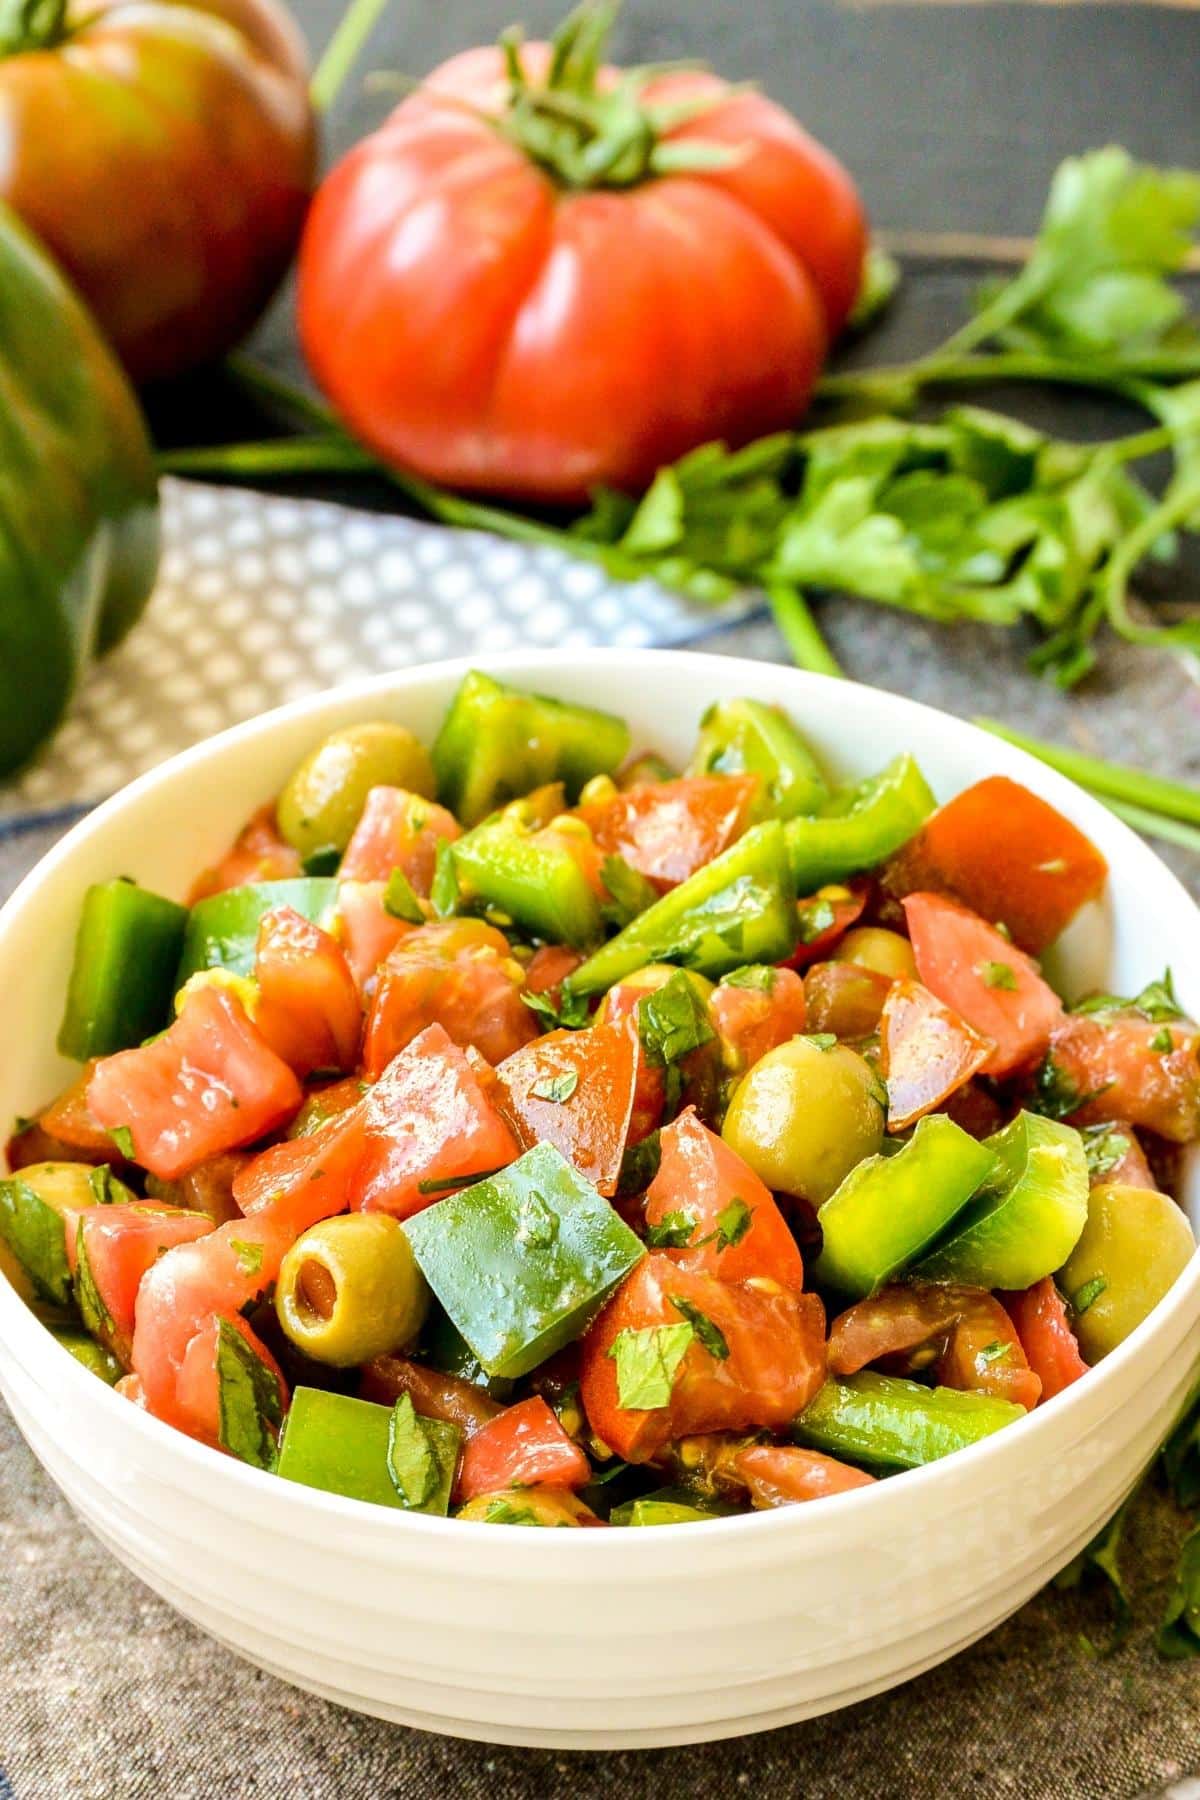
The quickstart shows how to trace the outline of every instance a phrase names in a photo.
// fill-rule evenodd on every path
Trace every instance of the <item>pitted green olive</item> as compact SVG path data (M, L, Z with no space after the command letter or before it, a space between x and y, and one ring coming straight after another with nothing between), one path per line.
M1074 1328L1085 1358L1095 1364L1134 1331L1173 1284L1195 1251L1195 1239L1182 1209L1166 1195L1153 1190L1116 1184L1101 1184L1091 1190L1085 1227L1057 1281L1075 1310Z
M880 1150L884 1138L885 1098L878 1078L863 1057L844 1045L816 1037L797 1037L769 1052L753 1065L736 1089L724 1121L723 1137L769 1188L806 1199L815 1207L823 1203L857 1163Z
M387 1213L353 1213L324 1220L303 1233L282 1259L274 1300L281 1327L292 1342L313 1359L341 1367L355 1366L407 1344L419 1331L429 1305L429 1292L401 1224Z
M877 927L858 927L848 931L832 953L832 960L857 965L894 980L915 979L917 974L915 959L910 942L897 932Z
M304 858L323 850L344 851L360 818L369 790L376 786L396 786L431 799L436 788L429 752L405 726L385 721L374 721L346 727L331 734L300 763L284 787L276 807L279 832Z

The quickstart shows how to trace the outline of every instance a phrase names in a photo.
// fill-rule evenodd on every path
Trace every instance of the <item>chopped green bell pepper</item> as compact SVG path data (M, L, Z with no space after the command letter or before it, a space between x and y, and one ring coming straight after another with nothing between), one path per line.
M650 962L674 962L714 978L749 963L778 963L794 949L797 931L795 891L781 823L769 820L751 829L737 842L643 912L566 979L563 990L582 995L603 991Z
M148 432L131 388L95 323L50 258L5 206L0 210L0 531L0 774L20 766L57 725L82 672L94 657L112 648L135 623L150 596L158 561L157 482Z
M703 1497L684 1487L666 1487L616 1505L609 1514L610 1522L616 1526L647 1527L678 1523L699 1522L733 1514L736 1509L717 1500Z
M58 1306L74 1307L74 1291L66 1245L64 1208L74 1212L114 1199L131 1200L135 1197L119 1182L112 1179L108 1167L94 1169L82 1163L48 1163L29 1166L15 1176L0 1181L0 1235L17 1258L41 1295Z
M575 857L559 843L546 841L540 832L525 832L514 822L503 819L478 826L453 844L452 853L463 900L480 900L501 911L534 936L579 948L596 943L604 934L600 904Z
M808 894L825 884L877 866L911 838L936 807L935 798L913 757L905 752L893 760L883 771L853 788L839 791L816 818L792 818L785 827L788 850L797 891Z
M332 878L300 877L292 879L248 885L219 893L194 905L188 918L175 984L177 990L194 974L210 968L221 968L243 977L253 973L258 928L264 915L276 907L287 906L311 921L322 922L336 901L337 883Z
M394 1409L338 1393L302 1386L295 1388L280 1442L277 1473L286 1479L321 1490L401 1510L447 1515L462 1433L452 1424L422 1418L421 1425L437 1464L437 1487L420 1505L410 1508L389 1472L389 1439Z
M837 1380L829 1378L793 1424L792 1435L798 1443L831 1455L884 1468L912 1469L960 1450L1027 1416L1022 1406L984 1394L937 1387L931 1389L913 1381L866 1371Z
M646 1252L642 1243L613 1209L551 1144L542 1142L500 1173L446 1198L404 1222L420 1267L439 1301L489 1375L514 1378L527 1373L580 1334L610 1294Z
M137 1044L169 1024L175 977L188 918L187 909L130 881L119 879L89 887L84 899L64 1013L58 1036L59 1052L81 1061L110 1054Z
M989 1288L1024 1289L1061 1268L1076 1245L1088 1218L1089 1182L1086 1155L1080 1134L1068 1125L1024 1111L1007 1126L987 1139L985 1147L997 1158L998 1167L915 1271L924 1279Z
M124 1371L119 1361L86 1331L68 1326L52 1326L52 1334L60 1345L79 1361L82 1365L111 1387L122 1377Z
M430 1367L482 1388L497 1400L505 1401L512 1392L513 1381L489 1375L444 1309L435 1305L422 1336L420 1357Z
M829 798L828 786L812 751L783 710L749 698L714 703L703 715L698 740L689 765L690 775L755 773L762 778L762 793L758 816L785 819L816 813Z
M873 1155L856 1165L820 1209L818 1215L824 1245L813 1272L822 1285L859 1298L870 1294L911 1263L931 1244L996 1168L992 1152L944 1115L932 1114L920 1120L911 1140L893 1156Z
M541 785L562 780L573 801L585 783L597 774L614 772L628 753L630 736L626 722L608 713L513 689L476 670L465 676L445 717L432 751L439 798L467 827L475 825L502 804Z

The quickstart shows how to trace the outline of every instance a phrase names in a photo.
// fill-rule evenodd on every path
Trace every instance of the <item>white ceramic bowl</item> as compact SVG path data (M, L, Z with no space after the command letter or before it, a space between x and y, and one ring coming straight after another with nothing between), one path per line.
M199 1446L115 1396L60 1348L0 1280L0 1387L30 1445L86 1522L129 1568L207 1631L267 1670L351 1707L435 1731L518 1744L582 1747L656 1746L733 1735L828 1711L907 1679L978 1638L1024 1602L1084 1544L1124 1496L1172 1422L1200 1365L1200 1256L1149 1319L1095 1372L1020 1424L949 1460L822 1503L696 1526L589 1533L517 1531L405 1515L286 1484ZM708 701L747 693L788 706L838 773L859 777L910 748L942 798L990 772L1022 779L1075 821L1110 859L1107 899L1071 931L1066 982L1133 992L1170 962L1183 1004L1200 1011L1200 920L1189 896L1142 842L1079 788L965 723L891 694L760 664L692 654L591 650L517 654L485 661L504 678L627 715L636 742L682 758ZM87 884L123 873L178 895L321 734L359 718L392 713L429 739L466 664L441 663L304 700L216 738L143 777L76 827L28 878L0 914L0 980L9 1050L0 1069L0 1119L35 1109L70 1073L53 1048L80 901ZM1189 1189L1193 1222L1200 1222L1200 1173L1193 1158Z

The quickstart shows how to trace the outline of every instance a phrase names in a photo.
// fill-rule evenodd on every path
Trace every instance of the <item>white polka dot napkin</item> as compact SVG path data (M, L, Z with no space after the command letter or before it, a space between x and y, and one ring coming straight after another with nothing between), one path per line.
M148 767L208 735L281 703L342 681L442 657L540 645L666 645L694 639L753 610L751 602L736 601L714 613L647 582L615 584L598 568L553 550L334 505L168 479L163 485L165 547L159 583L144 617L121 648L88 675L57 737L16 781L0 785L0 817L100 799Z

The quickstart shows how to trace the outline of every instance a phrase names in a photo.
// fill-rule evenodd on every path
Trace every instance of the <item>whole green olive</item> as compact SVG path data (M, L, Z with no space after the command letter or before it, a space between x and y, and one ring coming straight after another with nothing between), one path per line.
M884 1138L885 1100L878 1078L864 1058L847 1046L799 1036L767 1053L752 1066L735 1091L722 1127L725 1140L769 1187L821 1206L856 1164L880 1150Z
M306 858L321 850L345 851L361 814L369 791L374 786L396 786L430 799L435 793L435 779L429 753L408 728L388 721L371 721L333 731L298 765L283 789L277 803L277 824L282 837Z
M1059 1277L1059 1284L1075 1309L1075 1332L1086 1360L1095 1364L1134 1331L1163 1297L1195 1253L1195 1239L1183 1210L1168 1196L1154 1190L1117 1184L1101 1184L1090 1190L1086 1226Z
M832 953L832 960L857 965L894 980L915 979L918 971L910 942L897 932L877 927L859 927L849 930Z
M428 1309L429 1292L401 1224L388 1213L370 1212L338 1216L309 1227L285 1254L280 1267L275 1296L276 1312L285 1335L313 1359L340 1367L354 1366L408 1344L418 1333Z

